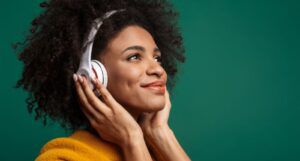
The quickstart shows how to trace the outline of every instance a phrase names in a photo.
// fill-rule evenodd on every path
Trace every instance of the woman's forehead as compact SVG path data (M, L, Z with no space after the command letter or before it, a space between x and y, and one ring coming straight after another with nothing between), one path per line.
M121 53L127 48L131 46L138 46L146 50L150 47L152 51L154 49L152 48L157 48L157 46L153 38L149 32L143 28L139 26L133 25L135 26L130 26L126 27L119 32L115 37L110 40L107 46L108 49L117 52Z

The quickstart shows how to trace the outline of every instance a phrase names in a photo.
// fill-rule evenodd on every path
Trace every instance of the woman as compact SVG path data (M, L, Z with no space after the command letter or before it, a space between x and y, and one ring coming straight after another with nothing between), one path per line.
M17 87L22 86L32 94L27 100L29 112L35 111L37 119L43 119L45 125L48 117L60 123L62 127L74 133L68 137L56 138L44 145L35 161L56 160L126 160L130 161L157 160L183 161L190 160L178 142L174 134L168 125L168 121L171 105L166 83L170 89L174 86L174 80L177 69L177 61L184 62L182 39L175 22L176 14L168 2L161 0L148 1L122 0L109 1L85 0L53 0L40 5L46 10L32 21L32 34L27 37L24 48L21 52L19 57L25 64L22 78L17 82ZM113 10L122 10L122 12L117 12L107 18L102 18L103 24L98 30L93 41L92 58L101 61L107 70L108 81L107 88L97 79L92 80L93 85L100 96L96 96L89 83L89 78L84 75L73 74L78 70L86 38L95 19L100 17Z

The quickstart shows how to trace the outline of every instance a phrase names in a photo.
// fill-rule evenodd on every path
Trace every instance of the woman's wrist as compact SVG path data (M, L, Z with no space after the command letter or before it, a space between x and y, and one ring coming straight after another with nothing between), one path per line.
M170 129L168 125L162 125L164 126L160 126L153 128L145 130L144 131L144 135L147 141L156 142L160 142L164 140L168 137L173 133L171 129Z
M189 157L187 155L182 148L177 140L175 135L173 131L168 127L170 126L163 126L153 130L151 136L146 138L147 144L148 144L158 160L165 160L170 161L168 160L177 161L190 161Z
M122 144L121 147L123 152L124 160L127 161L152 161L151 156L146 145L143 135L137 134L135 135L131 135L126 142L127 143Z
M119 146L123 149L124 148L130 148L138 144L141 144L139 143L144 141L143 134L144 133L140 130L137 130L135 131L131 131L123 137L124 139L120 144L119 142Z

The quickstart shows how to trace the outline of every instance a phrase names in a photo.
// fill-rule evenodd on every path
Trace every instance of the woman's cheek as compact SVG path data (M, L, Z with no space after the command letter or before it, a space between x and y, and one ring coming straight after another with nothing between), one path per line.
M139 69L130 67L118 67L120 68L116 68L113 70L108 71L108 89L115 93L115 91L119 91L121 90L125 92L125 91L129 90L128 92L132 90L132 87L135 87L140 84L140 77L141 73Z
M126 81L132 85L132 84L136 84L136 83L140 84L141 82L141 80L143 73L141 70L141 68L136 67L132 67L130 68L126 68L124 72L124 68L123 71L121 73L122 76L120 76L124 79L126 79Z

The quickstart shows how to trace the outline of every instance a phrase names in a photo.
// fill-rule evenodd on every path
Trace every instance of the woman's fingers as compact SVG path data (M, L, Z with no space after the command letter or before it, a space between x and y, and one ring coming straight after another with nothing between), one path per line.
M93 121L98 119L102 120L104 117L103 118L101 111L96 110L88 101L88 100L84 92L81 84L79 80L78 81L79 77L77 75L73 76L77 78L73 79L75 80L75 84L77 92L78 97L81 105L81 108L85 115L88 117L89 121Z
M104 102L106 104L114 111L116 110L116 107L118 107L118 103L117 102L112 96L110 93L105 87L99 80L95 79L96 80L92 80L92 81L94 84L97 90L99 91Z
M79 81L77 76L74 76L75 85L77 93L79 100L80 103L82 108L80 109L84 110L84 112L88 118L90 117L94 118L94 114L98 111L95 111L88 102L88 101L82 89Z
M90 88L88 84L87 79L85 77L79 76L79 80L80 78L82 82L81 81L81 86L86 97L89 104L96 110L105 115L106 115L110 112L112 111L102 102L101 101L97 96L96 98L96 96Z
M166 103L165 101L167 107L171 107L170 96L168 91L166 87L165 94L165 99Z
M164 108L156 113L156 117L159 118L159 121L163 121L167 122L171 108L170 96L168 91L166 87L165 94L165 104Z

